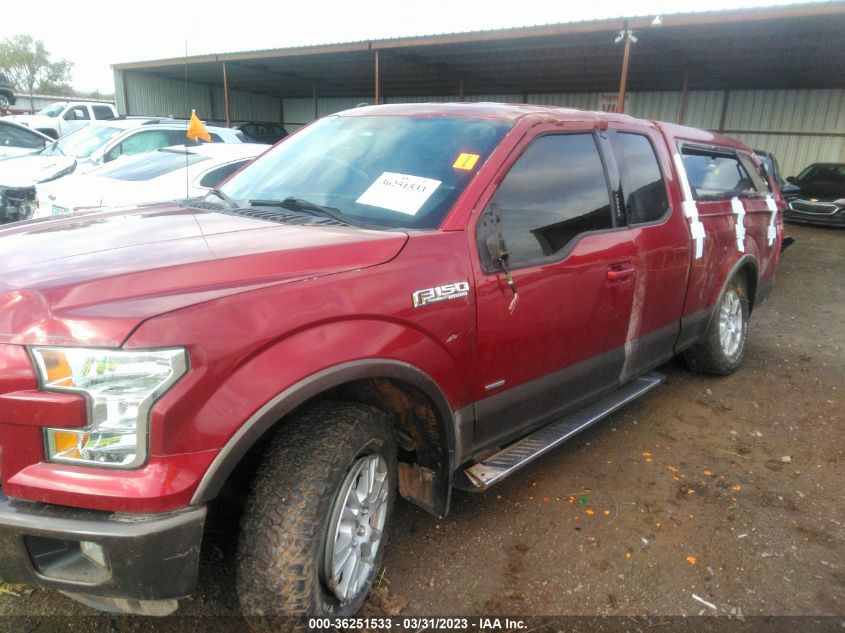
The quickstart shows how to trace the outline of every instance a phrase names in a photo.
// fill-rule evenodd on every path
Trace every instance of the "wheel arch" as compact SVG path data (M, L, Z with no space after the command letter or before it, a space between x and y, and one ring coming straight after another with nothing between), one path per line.
M220 451L203 477L191 501L192 505L203 505L215 498L229 478L251 449L283 424L290 413L312 401L324 398L347 399L379 408L389 414L397 431L397 443L417 455L418 461L412 464L400 461L400 492L405 498L438 515L447 513L453 467L460 444L459 427L455 422L460 413L454 415L445 395L435 381L419 368L404 362L388 359L367 359L348 362L328 368L301 380L270 399L238 429Z
M745 281L748 292L749 315L753 307L759 282L759 267L756 258L751 255L746 254L738 260L730 270L715 295L708 319L705 323L702 332L706 332L713 320L718 313L718 305L726 290L731 281L737 277L741 278Z

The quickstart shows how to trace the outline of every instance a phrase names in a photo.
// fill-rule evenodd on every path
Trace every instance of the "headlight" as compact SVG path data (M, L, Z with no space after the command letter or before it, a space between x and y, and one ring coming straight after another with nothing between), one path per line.
M32 352L44 390L82 393L88 401L88 425L83 429L44 428L47 460L55 462L96 465L117 468L137 468L146 461L149 413L153 403L187 372L187 352L183 349L133 351L75 348L33 347Z

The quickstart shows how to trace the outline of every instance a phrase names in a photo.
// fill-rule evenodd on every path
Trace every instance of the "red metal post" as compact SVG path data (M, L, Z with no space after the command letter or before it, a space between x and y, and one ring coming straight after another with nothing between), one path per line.
M631 35L626 20L624 28L624 47L623 60L616 111L619 113L624 113L625 105L626 89L628 74L631 40Z

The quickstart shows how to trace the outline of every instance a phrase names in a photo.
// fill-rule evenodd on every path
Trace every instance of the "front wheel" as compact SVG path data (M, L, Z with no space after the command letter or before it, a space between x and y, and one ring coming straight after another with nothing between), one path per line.
M697 371L719 375L727 375L739 368L745 353L748 328L749 306L745 284L741 279L735 278L728 285L718 303L714 317L709 326L702 341L684 352L684 359L689 368Z
M322 402L302 410L281 427L268 450L249 497L238 548L237 589L242 610L253 630L287 630L296 628L303 616L334 618L352 616L361 608L383 563L386 536L396 492L396 446L388 416L369 406L345 402Z
M4 94L0 93L0 109L6 109L10 107L10 100L8 96Z

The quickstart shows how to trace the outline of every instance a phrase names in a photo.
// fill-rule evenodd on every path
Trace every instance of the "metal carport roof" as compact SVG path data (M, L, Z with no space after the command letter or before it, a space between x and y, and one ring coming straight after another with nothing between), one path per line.
M638 40L632 47L627 90L678 90L687 76L687 89L764 89L841 88L845 83L845 2L828 2L769 8L663 15L660 27L653 24L655 15L509 29L207 55L116 64L113 68L183 81L187 72L190 82L222 86L225 66L229 89L276 97L333 97L374 94L375 74L379 74L381 95L409 96L505 93L516 94L563 92L615 91L619 87L623 48L613 40L628 28Z

